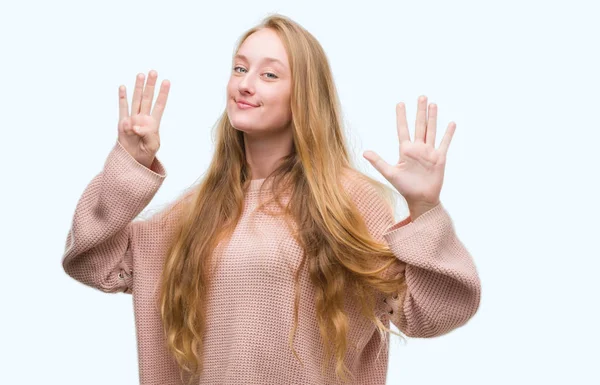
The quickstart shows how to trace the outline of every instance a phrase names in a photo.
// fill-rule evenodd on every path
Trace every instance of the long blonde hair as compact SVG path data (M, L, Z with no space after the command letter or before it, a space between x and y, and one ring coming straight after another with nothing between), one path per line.
M285 216L292 219L297 226L294 236L304 251L303 258L295 277L295 315L294 326L290 333L290 347L299 360L293 345L293 336L298 326L299 280L300 272L306 264L316 291L316 310L325 353L325 363L333 356L336 360L336 376L346 382L351 372L344 363L349 325L344 310L344 293L353 292L363 315L374 323L382 336L387 332L402 336L386 327L375 314L375 292L393 295L405 287L404 274L384 279L383 271L398 261L386 244L373 239L359 211L342 183L342 177L350 170L375 187L392 206L395 200L393 189L357 171L348 153L342 128L339 101L327 57L318 41L300 25L285 16L273 14L243 34L237 45L236 52L247 37L259 29L270 28L278 34L286 49L292 73L291 102L294 151L282 159L275 171L270 175L272 199L277 201L282 190L291 191L289 203L282 209ZM202 373L202 345L206 326L205 313L213 251L219 242L230 237L243 211L245 192L252 178L245 156L243 134L232 126L225 110L216 124L216 149L209 167L201 183L176 205L183 214L177 217L166 256L159 288L159 306L168 348L175 358L180 368L192 376L189 384ZM165 219L175 217L164 215Z

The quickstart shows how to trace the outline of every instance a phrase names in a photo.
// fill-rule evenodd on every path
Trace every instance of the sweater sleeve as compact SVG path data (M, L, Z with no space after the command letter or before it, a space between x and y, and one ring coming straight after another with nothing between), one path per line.
M160 187L167 174L162 163L156 157L150 168L138 163L117 141L108 156L102 171L92 179L83 192L76 206L71 225L66 240L62 263L64 271L72 278L86 285L108 293L122 292L132 294L134 272L132 247L135 243L137 230L142 221L133 221L136 216L146 207Z
M383 297L383 314L406 336L418 338L435 337L445 334L465 324L477 311L480 303L481 287L480 280L472 257L457 236L451 218L441 203L412 221L410 216L396 222L392 207L371 184L360 181L350 188L358 208L362 213L369 232L376 241L387 244L396 257L398 261L384 272L383 276L392 277L401 274L405 277L406 285L395 295Z
M481 283L472 256L457 236L451 219L444 206L440 203L413 221L408 218L389 227L383 235L393 253L405 266L401 273L405 275L406 289L397 295L386 298L391 322L407 336L425 338L443 335L465 324L478 310L481 293Z

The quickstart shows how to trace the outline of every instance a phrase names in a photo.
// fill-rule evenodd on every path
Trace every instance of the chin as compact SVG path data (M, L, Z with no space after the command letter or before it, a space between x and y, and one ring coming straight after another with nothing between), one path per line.
M230 120L231 125L237 130L240 131L247 133L251 133L256 131L256 125L250 124L246 122L240 122L239 120L231 119Z

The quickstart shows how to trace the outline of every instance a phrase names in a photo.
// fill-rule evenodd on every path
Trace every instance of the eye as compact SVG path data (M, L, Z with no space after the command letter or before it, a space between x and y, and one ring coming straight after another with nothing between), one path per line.
M274 74L269 72L264 73L267 75L271 75L273 76L268 79L276 79L279 77ZM240 72L236 71L238 68L244 70L246 69L240 66L235 66L234 68L233 66L233 71L238 73Z

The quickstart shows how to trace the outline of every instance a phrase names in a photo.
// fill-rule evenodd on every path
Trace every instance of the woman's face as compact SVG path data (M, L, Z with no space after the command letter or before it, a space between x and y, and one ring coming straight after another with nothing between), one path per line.
M291 90L291 74L287 54L283 45L275 31L265 28L250 35L243 43L233 59L231 76L227 85L227 111L230 122L233 127L250 135L259 136L288 128L291 120L290 96ZM242 101L254 106L242 105Z

